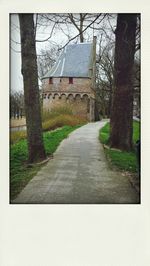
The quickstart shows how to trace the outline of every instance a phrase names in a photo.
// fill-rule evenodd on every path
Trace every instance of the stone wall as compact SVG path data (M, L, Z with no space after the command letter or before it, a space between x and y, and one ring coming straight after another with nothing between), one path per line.
M51 111L54 107L69 105L73 111L74 114L81 116L88 119L89 121L93 121L94 119L94 99L95 97L93 92L91 88L91 79L87 78L74 78L73 80L73 84L68 84L69 82L69 78L53 78L53 84L49 84L49 79L44 79L43 82L43 109Z

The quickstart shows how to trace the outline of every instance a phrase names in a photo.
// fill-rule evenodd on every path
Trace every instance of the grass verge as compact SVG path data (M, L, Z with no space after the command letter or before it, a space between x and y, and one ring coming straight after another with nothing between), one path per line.
M42 125L43 131L48 131L52 130L65 126L71 126L82 125L87 123L86 119L70 114L66 114L51 113L49 118L47 114L46 114L43 123L42 121ZM10 135L10 140L11 144L13 144L20 140L25 139L26 139L27 135L26 131L12 131ZM58 114L56 115L58 116L54 116L54 115ZM52 116L53 115L53 118Z
M126 152L118 150L112 149L108 147L109 148L105 148L106 155L112 166L115 166L121 170L128 171L133 173L137 172L137 163L136 152L134 148L133 151L129 152ZM101 130L100 128L99 138L102 144L108 145L110 133L110 125L108 122ZM140 126L139 122L135 121L133 123L133 143L135 144L138 139L139 139L140 131Z
M42 166L40 165L28 165L27 161L28 155L27 145L27 141L26 139L22 139L11 145L10 154L10 198L11 200L15 199L18 194L26 185L32 178L38 172ZM43 134L44 144L47 156L49 156L53 154L62 140L68 136L72 131L76 129L81 126L75 125L77 126L65 126L60 129L56 131L50 132L44 132Z

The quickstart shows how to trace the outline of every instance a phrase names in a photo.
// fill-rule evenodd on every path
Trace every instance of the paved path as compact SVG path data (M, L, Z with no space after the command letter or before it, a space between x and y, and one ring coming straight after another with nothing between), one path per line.
M98 137L99 129L103 126L105 122L98 122L94 123L90 123L72 132L69 137L62 142L54 155L54 159L50 160L37 174L29 183L20 194L14 202L15 203L88 203L100 203L104 204L109 203L138 203L139 201L137 193L130 183L127 178L122 175L118 172L111 171L106 161L102 145L99 142Z

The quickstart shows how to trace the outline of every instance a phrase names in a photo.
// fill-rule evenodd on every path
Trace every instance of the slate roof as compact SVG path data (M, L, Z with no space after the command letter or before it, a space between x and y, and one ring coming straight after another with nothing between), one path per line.
M58 58L55 64L52 68L43 78L43 79L51 77L91 77L91 73L90 69L92 68L92 51L93 43L81 43L77 44L71 44L65 47L64 49Z

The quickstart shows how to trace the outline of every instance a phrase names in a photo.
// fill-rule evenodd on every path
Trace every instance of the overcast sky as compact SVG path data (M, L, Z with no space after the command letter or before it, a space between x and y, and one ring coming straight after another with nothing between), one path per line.
M11 39L10 45L11 61L11 90L16 91L24 90L23 89L23 84L21 72L21 52L20 54L21 49L20 45L14 42L16 42L20 43L20 36L19 25L18 16L16 15L11 15L10 20L11 18L11 27L10 31Z

